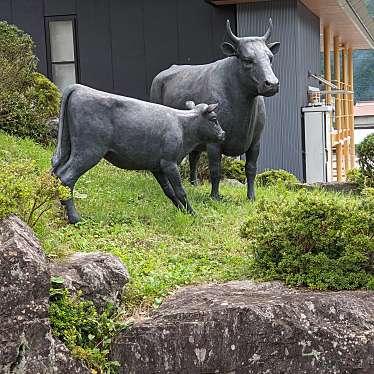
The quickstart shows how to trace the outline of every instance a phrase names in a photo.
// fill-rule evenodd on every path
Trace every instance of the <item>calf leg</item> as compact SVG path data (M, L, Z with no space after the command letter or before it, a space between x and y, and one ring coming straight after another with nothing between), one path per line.
M174 190L165 174L161 172L153 172L153 174L161 187L164 193L173 203L178 209L184 209L183 205L181 203L178 199L174 191Z
M211 189L211 198L215 200L220 200L219 191L219 186L221 175L221 161L222 155L220 146L217 144L208 144L207 147L209 166L211 181L212 188Z
M248 199L253 200L255 200L255 178L257 170L257 161L259 154L260 148L260 144L258 143L251 147L246 153L246 163L245 167L247 182L247 195Z
M70 188L71 192L71 197L67 200L60 202L65 206L67 213L69 223L74 224L80 221L80 217L75 207L73 196L74 187L78 179L86 172L94 166L101 160L102 156L97 154L92 154L83 160L79 158L79 155L75 155L72 153L69 159L66 164L56 170L56 176L61 180L62 184Z
M198 184L197 171L197 167L201 152L197 151L192 151L189 155L190 175L190 182L192 185L196 185Z
M187 196L182 184L181 178L177 164L174 162L162 160L161 165L162 172L166 175L172 187L177 198L182 206L183 210L185 210L189 213L195 215L195 213L188 201Z

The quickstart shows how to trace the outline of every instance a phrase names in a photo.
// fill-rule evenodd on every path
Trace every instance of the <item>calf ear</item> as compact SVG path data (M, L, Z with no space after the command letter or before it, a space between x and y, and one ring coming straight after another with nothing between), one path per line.
M209 106L206 108L206 112L209 113L213 112L218 106L218 103L214 104L207 105Z
M280 44L279 42L276 42L268 44L268 48L270 49L273 54L274 55L278 53L280 48Z
M236 49L231 43L225 42L221 44L221 49L224 55L229 56L238 56L238 53Z
M194 101L186 101L185 106L186 104L187 109L191 109L195 108L196 104L195 105Z

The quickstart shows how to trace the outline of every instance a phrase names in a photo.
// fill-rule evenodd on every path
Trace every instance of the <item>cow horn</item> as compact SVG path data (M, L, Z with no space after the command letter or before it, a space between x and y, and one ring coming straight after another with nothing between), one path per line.
M264 36L263 37L264 41L266 41L270 38L272 30L273 25L272 20L273 19L269 18L269 26Z
M239 38L233 34L233 33L231 29L230 22L231 21L227 20L226 25L226 29L229 36L232 41L232 42L237 43L239 40Z

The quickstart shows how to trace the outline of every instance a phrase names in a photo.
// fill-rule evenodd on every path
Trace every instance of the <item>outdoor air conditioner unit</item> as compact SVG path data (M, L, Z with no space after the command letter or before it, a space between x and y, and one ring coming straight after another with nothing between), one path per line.
M322 105L320 106L310 106L302 108L303 115L304 119L303 124L303 159L304 179L306 183L325 182L332 182L332 152L331 141L332 115L333 107Z

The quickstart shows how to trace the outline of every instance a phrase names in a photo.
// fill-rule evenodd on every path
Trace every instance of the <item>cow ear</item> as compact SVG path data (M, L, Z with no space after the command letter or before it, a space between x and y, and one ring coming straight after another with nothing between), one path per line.
M229 56L237 56L238 54L237 50L231 43L225 42L221 44L221 49L224 55Z
M268 48L270 49L273 54L274 55L278 53L280 48L280 44L279 42L276 42L268 44Z
M185 106L186 104L187 109L191 109L195 108L196 104L195 105L194 101L186 101Z
M214 111L216 111L214 110L218 107L218 103L214 103L216 104L212 104L208 105L205 111L205 112L210 113Z

